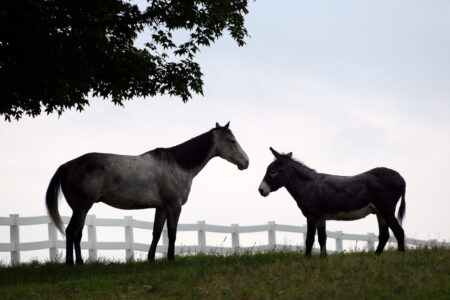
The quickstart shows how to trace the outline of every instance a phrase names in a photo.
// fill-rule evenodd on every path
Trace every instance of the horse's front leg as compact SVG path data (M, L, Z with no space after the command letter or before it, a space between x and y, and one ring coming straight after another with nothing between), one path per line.
M317 226L317 219L313 217L308 217L307 220L307 235L305 243L305 255L306 257L310 257L311 255L312 249L314 242L315 235Z
M168 234L169 241L168 254L167 256L168 260L174 260L175 258L175 244L177 229L178 222L181 211L181 203L180 205L176 205L169 210L168 210L167 214Z
M165 211L160 209L156 209L153 228L153 238L149 251L148 256L148 260L150 261L154 261L157 245L159 241L164 224L166 220L166 213Z
M326 244L326 238L327 240L326 231L326 227L325 220L321 220L317 223L318 241L319 239L320 249L320 256L324 258L327 257Z

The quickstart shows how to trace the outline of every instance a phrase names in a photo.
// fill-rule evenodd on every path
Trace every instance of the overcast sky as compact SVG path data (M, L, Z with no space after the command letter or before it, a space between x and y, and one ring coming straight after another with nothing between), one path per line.
M251 36L244 47L239 47L228 37L224 37L198 56L204 75L204 97L196 95L185 105L178 98L160 97L134 100L126 103L125 108L117 107L107 100L94 99L84 112L69 111L59 118L55 115L44 115L34 119L26 117L18 122L0 123L0 216L17 213L23 216L46 215L44 196L50 179L60 164L88 152L102 152L137 155L157 147L173 146L209 130L217 121L222 124L231 121L231 129L250 159L250 168L244 171L219 158L213 159L195 179L189 199L181 214L180 223L190 223L204 220L208 223L226 225L237 223L244 225L262 224L272 220L282 224L303 225L306 221L294 201L283 188L264 199L257 190L267 166L273 160L269 145L282 152L293 152L295 157L319 172L344 175L354 175L382 165L397 170L406 180L406 214L404 225L406 236L424 239L450 240L450 183L450 54L450 1L437 1L273 1L261 0L250 4L245 24ZM378 232L376 217L372 215L358 222L327 222L327 229L355 233ZM154 209L127 211L119 210L97 203L89 212L99 217L114 218L132 214L136 219L153 221ZM69 206L62 200L59 207L61 215L72 215ZM0 242L9 242L9 228L0 229ZM42 239L46 239L47 229L42 227ZM25 240L34 240L21 232ZM0 257L9 257L9 253L0 253Z

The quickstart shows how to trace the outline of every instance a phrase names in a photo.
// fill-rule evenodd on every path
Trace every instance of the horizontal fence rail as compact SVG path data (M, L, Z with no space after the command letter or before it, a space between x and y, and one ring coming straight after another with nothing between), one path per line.
M197 231L198 245L175 246L175 253L215 253L225 255L235 253L258 252L270 250L285 249L297 250L303 247L281 244L276 244L276 232L302 233L305 241L307 230L306 226L282 225L271 221L266 224L251 226L240 226L236 224L226 226L206 224L203 220L196 223L178 225L178 232L187 231ZM12 214L8 217L0 217L0 226L10 226L10 243L0 243L0 252L10 252L12 265L20 264L20 252L38 250L49 249L50 261L58 261L58 249L66 249L66 241L58 239L57 230L54 224L48 216L28 217L20 217L16 214ZM134 251L141 251L146 252L150 249L148 244L134 242L133 233L133 228L153 230L153 222L136 220L129 216L119 219L98 218L94 215L88 215L85 224L87 231L88 241L81 241L81 248L89 251L89 260L97 261L97 250L124 250L126 260L134 259ZM338 231L327 231L327 237L335 240L335 252L343 252L343 241L358 241L365 242L369 251L374 251L378 236L372 233L365 234L349 234ZM33 242L20 242L20 226L41 225L48 224L48 240ZM97 226L112 227L124 227L124 242L98 242L96 232ZM240 233L256 233L259 232L268 232L268 244L250 247L240 247ZM206 244L206 232L231 234L232 247L212 246ZM428 241L409 238L405 238L405 244L418 247L434 246L445 247L450 247L450 243L433 240ZM157 246L156 252L166 255L168 244L167 229L165 225L163 232L163 244ZM60 217L65 225L69 223L70 217ZM395 238L391 237L389 242L396 242Z

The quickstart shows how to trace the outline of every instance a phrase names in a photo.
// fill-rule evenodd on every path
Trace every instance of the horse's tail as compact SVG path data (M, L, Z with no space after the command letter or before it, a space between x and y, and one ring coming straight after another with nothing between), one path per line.
M401 196L401 204L398 211L397 215L397 219L399 222L401 226L403 219L405 215L406 204L405 201L405 187Z
M49 216L63 236L65 235L63 225L58 209L58 200L60 191L61 181L61 176L64 169L64 164L57 169L57 170L51 180L46 193L46 205Z

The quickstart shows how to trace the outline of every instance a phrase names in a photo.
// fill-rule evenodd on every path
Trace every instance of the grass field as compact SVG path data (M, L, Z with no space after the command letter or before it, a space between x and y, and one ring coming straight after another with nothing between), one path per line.
M298 253L288 252L273 252L261 254L224 256L204 255L177 257L175 262L159 260L151 264L147 262L116 263L108 262L89 263L83 266L67 267L63 264L51 263L42 264L36 263L23 264L17 267L0 267L0 299L117 299L121 298L144 299L450 299L450 249L411 249L404 254L386 250L380 258L371 253L330 254L326 260L315 255L310 259L306 259Z

